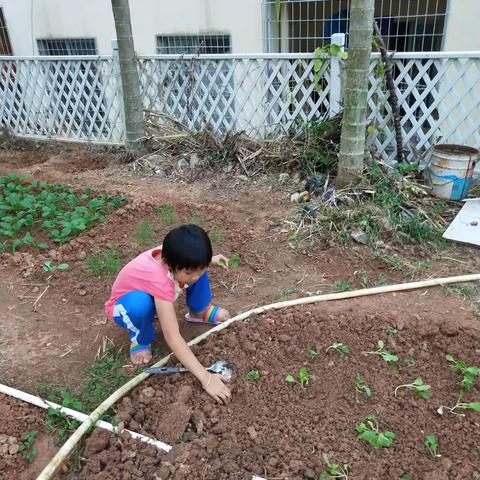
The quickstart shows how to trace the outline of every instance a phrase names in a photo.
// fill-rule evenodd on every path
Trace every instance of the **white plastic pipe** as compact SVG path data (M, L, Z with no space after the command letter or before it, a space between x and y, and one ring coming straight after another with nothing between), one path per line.
M353 291L307 297L267 305L255 308L231 318L188 342L189 346L196 345L213 333L223 330L234 322L245 319L255 314L260 314L270 310L284 308L292 306L344 299L370 295L438 286L456 283L461 283L473 281L480 281L480 274L471 274L461 276L440 278L364 289ZM121 387L99 405L85 422L81 424L60 449L51 461L38 476L36 480L50 480L57 469L71 453L83 436L100 417L106 411L116 402L144 380L151 375L144 372L138 375ZM157 367L164 366L169 360L172 355L171 353L152 366Z
M27 402L31 404L44 409L53 408L58 410L64 414L82 422L89 420L89 416L85 414L43 399L38 397L2 384L0 384L0 393L8 395ZM169 452L172 448L172 446L130 430L125 429L121 430L130 434L132 438L136 439L153 446L166 452ZM95 426L114 433L119 433L118 428L107 422L98 419Z

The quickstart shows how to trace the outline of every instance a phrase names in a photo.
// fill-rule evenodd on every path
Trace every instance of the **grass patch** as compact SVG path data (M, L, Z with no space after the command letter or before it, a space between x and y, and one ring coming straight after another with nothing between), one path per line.
M477 299L479 295L479 286L472 284L461 284L454 286L446 286L448 285L443 286L443 292L447 295L458 294L462 296L465 300L472 301Z
M217 246L218 245L222 242L223 238L223 233L222 228L216 225L213 225L208 234L211 242L213 246Z
M169 203L167 203L157 208L156 212L158 220L163 224L169 226L174 225L177 221L177 216L174 207Z
M137 227L136 234L137 243L141 246L147 247L152 245L155 241L155 232L152 223L146 219L140 221Z
M110 248L105 251L100 251L95 254L91 255L86 258L86 264L88 269L96 276L114 276L122 268L122 260L120 251L113 248Z
M342 281L335 281L335 282L331 284L331 289L335 292L344 292L351 291L352 289L350 284L349 281L344 280Z
M201 227L203 226L205 220L203 215L202 212L197 210L193 212L187 217L186 222L188 224L193 224L197 225Z

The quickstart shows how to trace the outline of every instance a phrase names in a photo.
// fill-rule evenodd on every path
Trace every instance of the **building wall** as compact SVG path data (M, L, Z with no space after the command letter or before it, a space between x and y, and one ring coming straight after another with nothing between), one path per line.
M447 7L447 21L445 30L443 51L480 51L480 31L478 23L480 18L480 0L449 0Z
M263 52L262 33L261 0L176 0L172 2L165 0L130 0L130 6L134 39L137 52L146 55L156 53L156 34L165 34L227 33L231 35L233 53ZM0 4L4 11L13 49L15 55L37 55L36 38L68 38L95 37L99 54L111 54L111 40L116 37L110 0L11 0L0 0Z

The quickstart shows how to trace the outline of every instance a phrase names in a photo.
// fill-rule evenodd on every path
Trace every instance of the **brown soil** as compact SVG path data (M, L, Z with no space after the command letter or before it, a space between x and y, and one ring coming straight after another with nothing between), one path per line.
M234 386L234 400L228 408L214 406L187 376L180 381L193 388L190 401L178 400L177 378L148 380L138 391L152 385L160 402L155 401L155 413L137 405L138 392L132 395L138 415L128 423L162 440L175 442L187 423L197 425L182 436L187 440L166 458L148 447L141 447L123 439L111 439L99 460L92 452L82 478L138 478L137 467L147 478L163 478L171 474L175 478L241 478L248 470L270 478L284 473L294 477L304 468L317 468L323 447L338 461L350 462L354 478L388 478L381 468L389 462L402 461L396 468L407 467L407 450L418 452L420 464L407 472L441 469L449 474L421 478L461 478L460 459L472 470L474 446L464 456L452 455L454 438L465 437L463 426L470 426L473 433L459 445L473 443L479 427L472 424L473 415L435 419L433 404L437 399L450 405L455 402L452 377L435 342L443 342L445 351L479 364L479 353L473 345L467 349L467 332L476 321L469 305L457 295L445 295L440 288L394 295L375 297L296 310L288 329L284 322L293 311L268 316L275 324L259 319L246 326L232 327L232 333L208 341L200 350L205 363L217 358L231 359L238 374ZM117 161L122 156L79 146L56 146L52 149L42 146L37 153L15 146L0 152L0 175L13 171L31 178L92 186L107 193L128 195L129 202L106 221L59 248L37 256L25 253L0 258L0 381L31 392L39 382L50 386L81 385L83 373L107 339L125 351L129 341L121 330L103 317L103 304L109 294L113 278L97 278L86 268L85 257L110 246L120 249L124 263L148 247L137 243L136 231L139 220L148 219L153 223L159 243L169 228L157 220L156 208L168 201L175 207L178 222L184 222L199 211L205 228L220 227L223 237L214 248L219 253L241 253L241 267L227 272L212 270L212 278L215 300L233 313L283 299L331 291L330 285L337 280L349 281L352 288L362 288L367 277L370 286L382 273L387 283L404 282L404 272L393 271L372 256L367 247L355 244L343 247L321 235L306 243L292 242L287 222L294 210L286 192L272 190L268 178L253 184L239 178L207 178L192 184L136 176ZM422 361L401 374L392 373L379 359L362 357L360 351L373 347L383 328L380 323L395 325L403 320L406 326L393 338L398 344L390 348L404 356L413 347ZM408 258L413 265L419 258L431 260L430 270L416 272L415 278L435 277L480 271L480 257L462 247L450 249L445 256L432 254ZM302 350L312 342L322 351L333 339L349 344L353 354L340 365L337 357L320 357L311 367L317 378L305 391L283 382L285 373L292 373L308 360ZM376 413L382 426L398 433L393 449L373 453L354 439L353 425L369 413ZM427 458L417 430L406 445L404 429L412 424L415 412L423 423L439 436L442 459L435 462ZM420 373L436 392L433 399L424 403L402 391L395 401L391 387L412 379ZM363 407L352 404L354 369L362 365L361 375L374 388L374 397ZM421 337L417 324L436 325L449 314L457 325L470 325L446 336L435 327L429 336ZM55 273L50 279L41 266L47 256L56 263L69 262L71 269ZM113 456L124 477L107 471L93 475L92 462L101 467ZM267 372L259 383L244 384L244 372L255 367ZM207 327L181 323L182 334L189 340ZM405 422L399 427L399 409L392 410L390 405L405 407ZM377 477L364 477L366 468L374 468L379 458ZM177 426L166 422L172 411L179 412ZM451 427L461 425L443 440L444 425ZM166 354L167 348L160 335L155 346ZM198 431L198 416L205 415L203 434ZM218 423L229 426L225 434L213 429ZM292 342L279 339L271 330L293 338ZM323 430L309 427L317 416ZM181 319L185 309L180 301L177 312ZM453 463L449 471L444 465L446 456ZM273 406L263 418L266 401ZM37 425L25 425L22 436ZM125 354L126 371L132 372ZM304 330L295 331L293 325L301 325ZM409 252L391 249L391 254ZM327 374L331 385L321 380ZM302 312L311 311L310 321ZM245 354L256 362L245 362ZM153 465L146 472L142 464ZM439 374L431 379L432 368ZM35 307L33 302L45 291ZM320 410L315 399L322 399ZM334 372L343 374L334 380ZM267 425L278 424L273 431ZM367 320L373 314L378 320Z
M228 406L214 405L191 376L152 376L117 406L117 415L126 427L174 444L174 449L167 455L152 451L147 462L141 448L133 448L128 462L119 461L125 455L118 447L118 440L113 440L101 451L89 457L78 479L123 478L125 472L142 478L249 479L255 474L268 478L299 479L306 473L322 471L322 453L326 453L337 463L348 463L352 480L398 479L407 472L411 479L472 479L479 474L480 417L472 412L462 417L451 414L438 415L435 410L441 405L453 406L458 398L457 378L449 369L444 354L449 353L473 365L480 363L480 329L468 320L468 313L460 309L460 302L450 311L444 311L441 291L429 291L429 297L437 300L436 307L423 308L421 292L383 296L381 308L373 298L358 299L347 303L338 302L267 314L232 326L195 349L205 365L222 358L234 365L236 375L232 385L233 399ZM376 415L381 429L393 431L395 436L392 448L376 450L366 443L356 439L355 425L371 414ZM402 390L394 397L394 387L413 381L418 375L431 385L432 398L424 401L410 391ZM364 351L375 350L378 339L384 340L387 349L401 358L394 369L377 356L365 355ZM354 382L357 371L372 389L373 396L356 404ZM301 366L307 366L311 379L306 388L285 382L285 374L296 374ZM432 459L423 444L428 433L438 436L440 458ZM325 354L325 349L335 341L348 345L351 353L342 360L336 352ZM476 386L464 396L466 401L479 401L480 389L477 381ZM259 381L245 382L245 373L257 368L262 376ZM316 360L311 360L305 350L311 344L321 353ZM388 337L385 327L395 327L399 332ZM411 302L413 309L407 313L403 311L404 302ZM416 360L414 365L405 364L409 354Z

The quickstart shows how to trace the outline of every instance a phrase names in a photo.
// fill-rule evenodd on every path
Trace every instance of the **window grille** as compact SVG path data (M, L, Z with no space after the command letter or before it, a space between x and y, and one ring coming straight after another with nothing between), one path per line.
M157 54L163 54L226 54L231 53L231 40L230 35L220 34L201 34L199 35L157 35L156 39L157 43Z
M74 56L81 55L97 55L98 51L96 46L96 42L94 38L64 38L62 39L38 39L37 42L39 55L64 56L70 55Z
M329 43L331 35L335 33L348 33L351 0L280 0L280 9L278 9L276 0L263 0L264 36L266 52L281 52L300 53L313 52L315 48ZM447 0L375 0L375 16L389 51L441 51L446 18Z

